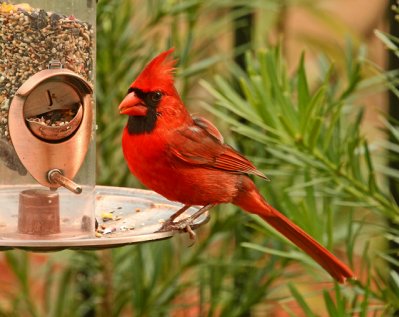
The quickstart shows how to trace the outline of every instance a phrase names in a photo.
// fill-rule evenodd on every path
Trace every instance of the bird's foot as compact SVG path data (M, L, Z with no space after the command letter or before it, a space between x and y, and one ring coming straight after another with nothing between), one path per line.
M192 226L195 219L191 216L176 222L174 222L172 218L165 222L162 226L157 232L176 231L183 232L187 232L191 240L196 240L196 235L192 228L190 227Z
M192 228L194 225L194 221L203 214L215 205L213 204L208 204L199 209L199 210L190 216L181 220L175 222L174 220L186 210L191 206L186 205L170 217L162 226L157 232L174 231L187 232L191 240L195 241L196 235Z

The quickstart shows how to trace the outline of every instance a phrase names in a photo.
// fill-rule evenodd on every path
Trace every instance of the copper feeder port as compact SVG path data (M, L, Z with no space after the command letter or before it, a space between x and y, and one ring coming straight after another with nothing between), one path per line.
M59 78L54 78L54 80L47 80L38 85L29 95L26 99L23 109L23 114L27 124L34 135L47 141L60 141L66 138L75 132L81 123L83 116L82 101L79 94L75 88L67 84Z
M60 233L59 199L59 196L57 192L43 189L29 189L21 192L19 198L18 233L41 236Z
M29 127L33 134L42 139L49 141L57 141L62 140L68 137L74 133L79 126L82 120L83 114L83 110L81 104L77 104L69 109L63 109L66 111L74 113L72 120L68 121L60 121L61 125L60 124L51 126L52 125L47 125L43 117L56 110L41 114L34 117L25 118Z
M37 182L48 188L55 189L66 184L65 180L73 180L83 162L91 141L93 114L92 87L86 80L70 70L61 68L52 68L40 71L29 78L17 91L11 103L9 111L9 130L12 143L20 161ZM62 175L54 174L50 179L48 174L54 170L59 170ZM75 189L75 193L82 192Z

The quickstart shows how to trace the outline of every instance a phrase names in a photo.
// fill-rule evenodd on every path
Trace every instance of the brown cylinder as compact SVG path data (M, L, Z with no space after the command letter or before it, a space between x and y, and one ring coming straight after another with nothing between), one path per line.
M31 189L20 192L19 198L18 233L34 235L46 235L60 233L59 197L57 192L43 189Z

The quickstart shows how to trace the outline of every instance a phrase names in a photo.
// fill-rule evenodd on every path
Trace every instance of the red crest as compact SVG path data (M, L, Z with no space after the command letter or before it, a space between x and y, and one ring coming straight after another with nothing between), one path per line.
M174 75L176 60L169 56L175 50L172 48L164 52L163 52L153 59L144 69L132 84L131 87L140 89L145 92L151 91L155 89L163 90L167 90L169 87L173 87Z

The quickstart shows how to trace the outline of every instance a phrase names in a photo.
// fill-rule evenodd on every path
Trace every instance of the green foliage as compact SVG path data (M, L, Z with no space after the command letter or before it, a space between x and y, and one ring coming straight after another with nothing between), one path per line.
M98 184L139 186L127 170L121 150L120 141L126 118L119 116L117 107L131 82L147 62L160 51L173 46L179 59L177 83L184 100L199 104L193 97L200 88L196 84L200 79L207 96L211 95L214 99L202 102L209 113L231 129L226 131L228 141L249 157L273 180L269 183L257 180L260 189L271 203L331 250L336 251L356 269L360 279L344 286L330 283L314 291L303 287L331 280L311 259L256 216L245 214L232 206L219 206L212 214L212 221L200 230L197 243L190 248L185 247L184 237L177 237L170 240L95 252L64 252L49 254L47 263L38 266L25 251L6 252L4 258L18 285L0 299L0 316L146 316L170 316L179 312L188 316L248 316L258 307L267 306L265 315L271 315L268 304L281 304L293 317L297 314L285 303L296 302L299 309L305 316L389 316L399 309L399 277L395 270L386 267L386 262L398 268L397 251L373 246L378 238L388 241L398 241L399 231L388 228L382 218L398 222L398 210L385 185L385 177L399 178L398 171L387 166L376 149L361 133L362 109L357 103L359 94L365 91L389 87L395 91L396 72L389 72L365 79L363 75L365 57L362 51L347 45L344 63L345 74L338 72L335 66L322 59L320 79L313 83L307 73L304 55L299 60L297 70L289 76L284 57L279 47L265 49L264 35L284 10L291 5L291 1L266 1L213 0L161 1L101 0L98 5L97 64L97 144ZM212 49L222 36L233 31L235 19L255 10L262 16L255 24L255 42L245 46L224 51ZM399 131L396 122L387 121L385 125L392 137L390 141L379 142L378 146L394 157L399 153ZM231 58L245 51L247 67L244 71L233 64ZM397 40L386 34L379 33L379 37L392 49L397 51ZM39 296L33 289L33 282L43 281L45 292ZM314 5L308 1L292 1L318 14ZM324 307L314 307L308 297L318 295ZM327 23L336 26L337 22L330 18Z
M361 133L362 109L353 103L361 78L361 58L357 59L348 51L347 82L339 87L332 79L332 67L310 90L302 57L296 73L292 77L288 77L281 53L278 48L247 54L247 69L245 73L240 70L233 71L234 83L239 79L242 94L233 91L234 84L217 75L213 83L202 82L203 86L216 98L214 104L205 104L206 109L223 120L228 121L234 131L266 151L259 151L261 156L255 153L253 159L269 167L264 172L278 180L277 190L269 188L274 205L288 213L289 217L318 239L331 247L338 241L343 241L351 263L355 263L355 258L361 258L362 268L368 276L366 283L356 282L356 288L345 292L338 292L341 288L336 288L335 304L328 293L324 293L325 304L330 316L346 316L347 311L360 312L364 316L375 309L373 303L383 301L391 310L398 305L390 297L395 292L391 285L396 285L397 272L391 271L391 277L387 280L375 275L382 263L370 262L373 257L366 242L362 252L359 244L364 235L376 234L384 229L366 221L367 215L358 211L359 208L374 211L377 216L383 216L398 224L399 209L387 190L378 178L382 174L396 178L396 171L374 163L371 147ZM308 262L304 253L269 248L246 242L243 246L271 254ZM302 308L306 316L314 315L301 294L294 286L290 286L290 291ZM260 231L278 234L267 225L260 221L258 225ZM385 286L374 293L369 287L377 281ZM388 125L392 134L397 135L395 127ZM396 141L386 145L395 150ZM387 296L386 289L392 289L391 295Z
M97 149L98 183L102 184L106 183L115 185L128 184L128 174L124 168L114 169L113 166L123 166L123 156L120 145L121 133L125 123L119 118L118 105L126 93L134 74L132 67L142 67L144 62L140 58L138 53L143 44L144 37L138 36L136 40L131 40L132 29L131 18L135 12L135 8L130 1L122 0L116 1L102 1L98 4L97 41L97 79L96 86L98 131L97 138Z
M362 119L362 111L347 98L359 83L360 65L349 69L347 87L334 87L329 71L313 91L309 90L302 59L295 77L291 79L287 77L279 50L259 51L255 57L247 54L248 66L247 74L239 75L243 96L233 92L233 86L224 78L217 76L213 84L202 83L215 98L217 107L209 104L206 109L230 123L234 131L264 146L269 156L270 170L278 170L283 166L290 165L293 182L290 188L285 191L317 186L315 196L331 198L331 203L347 206L361 205L377 211L395 219L398 214L398 208L391 200L385 189L377 184L376 173L371 157L368 143L360 133L360 123ZM229 112L224 112L221 108L226 108Z

